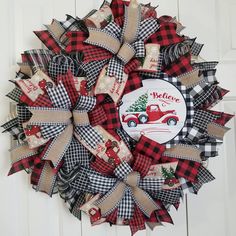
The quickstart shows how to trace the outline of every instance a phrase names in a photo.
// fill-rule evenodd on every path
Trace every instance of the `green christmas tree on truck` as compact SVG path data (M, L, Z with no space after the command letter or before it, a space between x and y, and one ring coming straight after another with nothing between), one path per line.
M125 111L128 112L144 112L146 111L146 107L148 100L148 94L146 91L146 93L142 95Z

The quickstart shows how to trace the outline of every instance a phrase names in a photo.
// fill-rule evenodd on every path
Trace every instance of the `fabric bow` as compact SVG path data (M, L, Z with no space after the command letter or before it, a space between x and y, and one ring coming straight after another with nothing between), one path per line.
M78 140L82 140L86 142L86 144L93 148L96 147L97 143L102 142L103 140L101 135L90 125L89 121L88 112L92 110L96 104L96 98L87 96L80 96L76 106L72 111L68 109L60 108L31 107L28 108L32 115L31 119L27 123L27 125L33 125L40 126L42 134L44 138L54 138L51 142L46 153L43 158L45 160L51 160L55 168L57 167L70 144L73 136L75 136Z
M156 202L154 202L147 192L150 191L160 191L164 182L164 178L140 178L141 173L132 169L127 162L123 162L115 169L114 173L117 178L108 178L101 175L97 175L89 174L90 188L92 192L97 193L106 194L94 204L101 209L101 215L105 217L118 207L118 217L125 219L130 219L133 215L134 203L139 206L141 210L147 217L151 216L152 212L159 209L159 207Z
M104 29L89 28L89 37L85 41L86 43L103 48L110 52L114 55L112 59L109 62L107 73L108 76L115 76L118 81L122 82L124 74L124 66L134 57L141 58L145 57L145 47L144 43L159 27L157 20L153 18L148 18L142 21L141 16L141 7L135 0L131 0L129 7L126 7L125 12L124 26L123 29L116 23L114 22L109 23Z

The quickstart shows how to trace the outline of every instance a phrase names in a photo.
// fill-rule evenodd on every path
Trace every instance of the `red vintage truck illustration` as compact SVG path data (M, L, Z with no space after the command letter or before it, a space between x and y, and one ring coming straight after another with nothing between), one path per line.
M122 115L122 122L127 123L128 127L135 127L140 124L144 124L163 123L172 126L176 125L179 120L179 118L175 110L169 110L163 111L158 104L151 104L146 107L146 111L144 112L126 112L128 113Z

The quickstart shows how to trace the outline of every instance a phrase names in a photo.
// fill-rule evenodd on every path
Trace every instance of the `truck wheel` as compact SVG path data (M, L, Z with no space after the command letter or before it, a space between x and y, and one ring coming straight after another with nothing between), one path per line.
M128 127L136 127L137 125L137 123L133 120L129 120L127 124L128 124Z
M148 119L148 116L145 114L141 114L138 118L140 122L140 123L144 124L147 123Z
M170 126L173 126L177 124L177 120L175 118L171 118L167 120L167 124Z

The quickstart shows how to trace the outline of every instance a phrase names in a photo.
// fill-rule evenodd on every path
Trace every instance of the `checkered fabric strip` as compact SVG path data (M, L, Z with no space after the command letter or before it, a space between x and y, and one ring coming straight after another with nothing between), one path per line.
M223 143L219 142L214 141L210 142L209 142L201 144L196 144L196 146L200 149L201 149L202 153L201 151L201 158L204 160L208 160L206 159L210 157L214 157L218 156L218 150L219 146Z
M73 73L72 74L76 76L76 69L77 69L75 64L73 60L68 56L63 55L59 54L61 55L55 55L49 63L48 69L48 73L50 77L55 78L53 79L57 78L57 76L66 74L69 70Z
M172 218L171 217L168 212L165 208L163 204L162 205L161 201L158 200L156 201L158 205L159 205L161 209L159 209L156 211L155 212L156 218L162 222L165 222L173 224Z
M93 110L94 106L95 108L96 102L96 97L88 96L83 96L81 95L77 101L75 108L76 110L89 111Z
M107 214L106 221L107 222L108 222L112 224L116 224L117 221L118 209L115 209L113 212L108 215Z
M196 162L187 160L180 160L179 158L175 174L179 177L182 177L192 182L196 182L197 180L197 175L198 175L201 164L201 163Z
M198 68L202 71L206 71L215 69L215 68L218 64L218 62L214 61L210 62L206 62L196 63L194 65L195 68Z
M165 146L162 145L150 139L143 135L142 135L137 144L135 148L135 154L140 154L151 158L157 161L160 159L162 154L165 150Z
M34 31L34 32L36 35L50 51L53 51L55 53L59 53L61 52L61 48L60 47L50 34L48 31L44 30L45 31Z
M218 83L217 79L215 75L216 73L216 69L212 69L214 70L207 70L202 72L203 76L205 82L213 85Z
M202 186L206 183L208 183L214 180L215 178L206 168L202 166L199 172L198 178L198 182L197 183L193 183L193 188L195 193L199 193L198 192Z
M89 191L94 193L98 193L105 194L103 197L103 200L101 197L97 202L97 203L102 202L106 197L107 196L114 191L118 183L116 178L108 178L98 174L90 174L88 175L89 177ZM117 205L118 206L119 202Z
M149 177L141 179L139 183L139 187L145 190L146 191L158 191L162 189L165 179L163 178L154 178Z
M83 62L86 63L92 62L95 61L106 60L112 58L113 55L107 50L97 46L89 45L84 45L83 52L84 57Z
M94 85L95 85L100 73L102 69L107 63L108 61L106 60L102 60L104 61L95 61L84 64L82 64L82 68L85 72L87 77L87 87L90 88Z
M94 193L92 192L91 192L89 187L90 183L90 181L88 175L92 175L94 176L98 175L98 173L89 168L85 167L79 167L78 172L79 170L79 178L74 178L72 182L71 183L71 187L76 190L79 191L84 191L88 193Z
M112 9L112 13L114 17L115 18L120 17L124 15L124 8L125 4L124 1L120 0L112 0L111 4L110 5L111 11Z
M179 178L180 184L181 182L182 196L185 194L189 193L193 193L195 192L193 188L193 183L192 183L184 178Z
M132 196L130 192L131 191L129 187L127 187L124 194L122 199L119 204L118 209L118 217L124 219L131 219L133 217L134 211L134 202L132 198Z
M133 72L135 70L140 66L141 66L141 61L139 59L135 58L133 59L132 59L126 64L124 68L124 72L127 74L129 74Z
M134 208L134 212L133 216L129 221L129 223L132 236L133 235L140 230L144 230L146 228L145 225L145 221L143 213L141 211L137 205L135 203Z
M67 53L70 53L79 51L83 51L84 46L84 42L88 36L88 34L84 32L80 31L70 31L65 35L69 38L69 42L65 50L66 50Z
M24 94L20 97L20 99L19 103L22 104L30 106L33 106L34 102L27 96Z
M23 94L23 93L19 87L15 87L13 90L6 95L7 97L16 102L19 102L20 98Z
M45 95L39 95L35 102L31 105L34 107L52 107L52 103L47 94L43 94Z
M90 112L89 113L89 120L91 125L94 126L103 124L107 119L107 115L103 107L102 106L98 106Z
M51 101L52 101L54 107L57 108L63 108L67 109L71 108L71 104L72 106L70 99L64 86L62 83L59 83L58 86L52 88L48 87L46 89Z
M178 189L164 190L164 189L160 191L154 193L150 193L150 195L159 200L165 203L174 204L178 203L180 200L181 195L181 191L180 188L176 188Z
M74 166L78 165L85 166L89 166L91 155L89 151L80 143L79 144L78 140L73 137L69 147L64 156L64 164L63 166L67 172L71 172L69 171L73 170Z
M30 77L22 72L21 71L21 67L24 66L29 66L29 63L27 62L20 62L22 63L17 63L17 64L20 68L20 69L17 73L16 71L16 75L15 78L18 79L29 79ZM23 53L21 56L25 56ZM15 84L15 81L12 82Z
M223 126L228 122L234 117L234 115L222 112L210 110L208 111L211 112L213 114L218 116L218 117L214 122Z
M205 133L204 130L194 126L190 128L187 135L186 134L186 139L182 141L185 143L186 141L189 142L190 140L190 144L191 144L195 143L194 144L198 143L201 138L205 137Z
M110 176L113 175L113 172L115 168L113 165L98 157L96 157L95 161L94 161L90 163L90 167L94 170L106 176Z
M69 208L71 212L74 216L80 220L81 220L81 213L80 208L85 202L86 193L80 192L78 191L72 199L71 198L69 203L69 201L67 201L67 205L69 205Z
M24 52L25 57L33 72L37 72L39 70L47 71L48 66L54 54L54 53L49 50L43 49L32 49L34 50L29 50Z
M116 129L116 133L118 134L122 141L124 141L124 142L129 149L130 151L131 149L130 136L127 134L125 130L121 127L122 128Z
M206 131L207 129L207 125L218 118L218 116L211 113L207 111L201 110L197 110L194 115L193 127L194 126L198 127L196 128L202 129Z
M188 53L186 53L186 54L180 57L179 59L172 63L162 68L163 71L170 76L176 77L184 73L190 72L193 68L191 64L191 55Z
M8 176L13 174L22 170L26 170L32 168L33 164L34 166L34 161L35 155L28 157L21 160L15 163L13 163L11 168L8 174Z
M176 33L176 29L177 27L175 23L169 22L162 22L158 31L151 36L147 41L147 43L156 43L161 45L162 46L168 46L174 44L179 43L184 41L184 38L180 36Z
M130 73L127 81L125 86L124 93L125 94L129 93L137 89L142 87L143 86L142 83L142 79L138 72L133 72L131 73Z
M142 178L144 178L147 174L149 170L152 163L152 159L149 157L147 157L138 153L135 157L134 163L132 169L135 171L139 172Z
M121 83L123 79L124 71L124 66L122 62L121 64L121 60L116 57L114 57L110 59L107 70L107 75L111 76L111 77L115 76L118 81L119 82Z
M212 85L209 85L209 84L204 87L204 92L200 93L202 94L197 95L197 96L194 101L194 106L197 108L198 107L207 100L207 98L212 96L212 95L216 89L216 86Z
M114 174L118 179L123 180L128 175L132 172L132 168L130 166L127 162L123 162L119 165L118 165L114 171Z
M41 174L44 166L45 162L41 162L35 165L35 162L32 168L32 171L30 179L31 180L31 184L33 185L37 185L39 181L40 177Z
M18 118L18 122L21 124L27 121L31 118L32 114L31 113L27 108L28 107L18 104L17 105L17 110Z
M194 41L191 47L191 54L194 56L199 56L200 53L204 45L205 44L201 44L197 43Z
M71 107L74 108L74 106L75 106L79 96L77 91L75 87L74 77L70 70L69 72L68 70L67 74L58 76L57 81L58 85L61 81L62 82L70 99L71 103Z
M102 123L102 127L106 129L107 130L112 129L116 129L121 127L121 124L119 118L119 113L115 104L113 103L103 103L102 106L106 115L106 121Z
M163 56L163 62L166 66L167 65L174 62L174 61L178 59L182 56L187 53L189 53L190 49L188 44L187 44L186 41L179 43L175 44L165 47L163 47L161 51Z
M96 149L97 145L102 142L103 142L103 136L95 130L92 126L88 125L89 126L82 127L84 126L80 127L79 126L75 127L75 131L79 134L80 138L89 146L93 149Z
M48 125L44 125L40 127L41 133L43 138L46 139L50 139L55 137L59 135L65 130L66 126L64 125L59 125L55 126L51 125L52 126Z
M207 91L209 89L209 85L207 84L203 81L204 82L202 82L195 86L191 89L189 91L190 94L193 98L195 100L199 97L200 97L203 92L204 94L206 90Z
M211 95L212 96L207 97L207 100L206 98L199 107L199 108L204 109L210 109L220 102L223 98L229 91L229 90L224 89L218 86L216 86L215 89Z
M157 20L153 18L146 18L148 19L144 19L140 24L140 27L138 35L138 39L141 41L142 41L146 40L160 28L160 25L159 25Z
M77 19L76 19L70 15L68 14L66 14L66 20L62 22L61 23L61 24L66 31L76 31L81 29L79 28Z
M18 126L19 125L18 121L18 117L16 117L8 121L2 125L0 126L3 127L4 131L2 132L6 132L6 131L10 132L13 128Z

